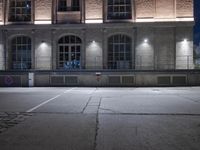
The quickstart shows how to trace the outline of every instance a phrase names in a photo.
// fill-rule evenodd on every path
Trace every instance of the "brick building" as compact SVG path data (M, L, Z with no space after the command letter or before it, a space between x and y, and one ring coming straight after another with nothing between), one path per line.
M26 86L30 80L37 86L48 86L55 85L59 86L78 85L88 86L127 85L131 86L138 85L163 85L192 84L197 83L198 76L193 74L189 75L187 70L194 69L193 60L193 27L194 23L193 10L193 0L0 0L0 68L1 72L0 81L1 85L6 86Z

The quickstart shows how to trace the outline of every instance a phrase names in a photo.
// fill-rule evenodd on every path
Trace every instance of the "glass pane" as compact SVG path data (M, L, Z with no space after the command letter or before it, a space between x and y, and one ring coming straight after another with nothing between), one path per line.
M130 62L131 58L131 42L130 38L124 35L115 35L111 37L110 37L108 41L109 41L108 46L108 68L115 69L120 68L124 65L122 64L127 64L127 60L128 61ZM130 65L129 66L130 68Z
M130 12L132 11L131 8L131 1L129 0L108 0L108 5L107 10L108 8L107 12L108 10L108 19L129 19L133 18L131 16L132 13Z
M80 68L80 63L81 53L80 55L81 47L81 39L78 37L72 35L70 36L66 36L60 39L58 44L60 44L59 49L59 53L63 52L62 54L64 55L64 59L65 60L61 60L60 57L58 61L58 66L59 68L68 69L76 69ZM60 63L63 61L64 61L62 67L60 67ZM65 40L62 40L63 39ZM63 47L65 48L62 48Z
M12 43L12 65L13 69L31 69L31 45L29 44L30 38L23 36L19 37L17 37L13 39L11 43Z
M31 21L31 0L10 0L9 13L9 20L10 22Z

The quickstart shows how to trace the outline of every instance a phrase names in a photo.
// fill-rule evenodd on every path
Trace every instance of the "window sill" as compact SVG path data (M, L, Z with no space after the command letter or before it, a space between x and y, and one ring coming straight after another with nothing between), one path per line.
M80 14L80 11L68 11L64 12L57 12L57 14L62 14L60 15L65 14Z

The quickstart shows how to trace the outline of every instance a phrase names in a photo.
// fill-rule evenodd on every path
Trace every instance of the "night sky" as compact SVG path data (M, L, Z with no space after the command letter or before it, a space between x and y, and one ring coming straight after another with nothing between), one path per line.
M200 41L200 1L198 0L194 0L194 8L195 20L194 35L194 43L195 45L199 45Z

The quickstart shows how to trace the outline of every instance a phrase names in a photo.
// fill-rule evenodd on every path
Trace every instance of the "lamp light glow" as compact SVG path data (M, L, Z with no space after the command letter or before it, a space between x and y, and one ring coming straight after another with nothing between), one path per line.
M185 43L189 42L187 41L189 40L185 38L183 41Z
M148 39L144 39L144 43L147 43L148 41Z

